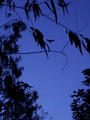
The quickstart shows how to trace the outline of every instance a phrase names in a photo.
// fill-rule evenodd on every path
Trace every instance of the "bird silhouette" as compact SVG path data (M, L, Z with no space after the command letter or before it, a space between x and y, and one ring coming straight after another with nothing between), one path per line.
M51 40L47 39L48 42L51 43L55 41L56 40Z

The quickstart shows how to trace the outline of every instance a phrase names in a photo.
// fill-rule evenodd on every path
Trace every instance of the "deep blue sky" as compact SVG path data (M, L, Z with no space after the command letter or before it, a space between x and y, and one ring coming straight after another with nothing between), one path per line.
M70 108L71 100L70 95L72 94L73 90L75 90L82 87L80 82L84 79L84 77L81 72L86 68L90 68L90 57L87 52L83 50L84 54L83 57L80 53L79 50L69 44L68 45L64 52L67 54L68 58L68 62L64 69L64 70L61 74L61 71L66 61L65 57L61 54L55 54L53 53L49 54L49 58L48 60L45 54L24 55L22 56L23 60L21 64L25 67L21 80L23 80L29 83L30 84L38 91L39 99L38 101L49 114L51 117L52 115L55 120L72 120L72 116ZM76 32L81 31L79 32L90 38L90 15L89 17L90 9L90 0L73 0L73 2L68 7L68 15L64 16L61 10L60 17L60 22L63 24ZM44 33L45 37L51 39L55 39L55 42L52 43L51 46L52 49L61 51L64 45L69 39L67 35L65 33L65 29L58 25L46 19L41 17L40 21L37 21L36 26L37 27ZM25 52L32 51L36 51L40 50L40 48L35 42L31 34L27 31L28 32L23 33L23 38L19 41L20 45L20 51Z

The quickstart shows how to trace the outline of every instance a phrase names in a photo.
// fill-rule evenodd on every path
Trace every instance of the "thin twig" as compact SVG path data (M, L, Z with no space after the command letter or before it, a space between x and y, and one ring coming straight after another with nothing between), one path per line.
M42 16L54 22L56 21L52 18L46 15L42 14L41 13ZM14 8L25 10L25 8L21 6L15 6L11 5L11 8L13 8L16 7ZM66 29L70 29L69 30L71 29L59 22L57 22L57 24ZM7 4L0 4L4 6L10 6ZM31 12L33 12L32 10Z
M79 29L78 33L82 32L88 25L88 21L85 22L87 23L83 26L81 26L83 27Z
M66 48L70 41L67 41L63 48L62 48L61 52L64 52L65 48Z
M50 50L46 52L51 53L55 53L62 54L66 59L66 61L61 71L62 73L65 68L68 62L68 59L67 54L66 54L63 52L56 50ZM25 55L38 54L45 53L45 51L36 51L32 52L24 52L12 53L6 53L5 51L5 54L9 54L10 55L14 54L19 55Z
M10 7L13 8L15 7L16 8L24 10L25 8L21 6L15 6L11 5ZM2 3L1 5L0 3L0 6L5 6L9 7L9 6L9 4Z
M42 16L50 20L51 20L51 21L56 23L55 19L52 18L46 15L42 14L41 13ZM66 29L70 29L69 30L71 29L59 22L57 22L57 24Z

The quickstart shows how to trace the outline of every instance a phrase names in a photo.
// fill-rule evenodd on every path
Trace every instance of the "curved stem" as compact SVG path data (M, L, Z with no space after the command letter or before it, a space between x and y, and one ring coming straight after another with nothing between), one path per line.
M65 68L68 62L68 59L67 54L64 53L64 52L56 50L48 50L47 53L55 53L62 54L66 59L66 61L61 71L62 73ZM31 51L33 52L24 52L12 53L4 53L6 54L10 54L23 55L27 55L36 54L45 53L45 51L33 51L35 52Z

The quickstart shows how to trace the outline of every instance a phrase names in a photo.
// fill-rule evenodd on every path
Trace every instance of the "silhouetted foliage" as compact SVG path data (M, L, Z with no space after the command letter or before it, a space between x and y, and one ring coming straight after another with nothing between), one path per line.
M85 44L82 40L82 43L87 52L90 54L90 39L85 37L82 35L80 36L85 40L86 44L85 46Z
M83 72L84 76L85 74L85 79L87 79L82 82L83 84L84 85L88 87L87 89L78 89L78 91L73 91L73 95L71 97L73 98L73 102L72 102L71 107L73 114L72 112L73 116L72 116L74 120L89 120L90 118L90 69L85 69Z
M71 44L72 45L74 41L74 43L76 48L79 47L79 49L82 55L81 42L79 38L76 34L71 31L69 31L69 36Z
M58 24L65 28L68 34L70 41L70 42L72 46L74 44L76 48L79 48L80 53L83 54L82 50L82 46L84 47L86 51L90 54L90 39L86 37L81 34L75 32L65 26L61 24L59 24L58 18L58 14L61 9L62 9L64 14L68 13L68 5L70 5L71 1L67 3L66 2L65 0L47 0L43 1L33 0L22 0L18 2L18 0L0 0L0 9L3 8L5 13L5 18L9 20L10 21L5 24L0 26L0 29L4 29L1 31L11 31L7 33L9 34L8 35L4 33L4 34L0 35L0 91L1 95L0 100L0 111L1 119L5 120L10 118L13 119L24 119L28 120L30 119L34 120L43 119L43 116L41 119L37 112L39 108L39 107L36 103L38 96L36 91L31 92L31 88L28 84L21 82L18 80L22 73L23 67L18 67L18 63L21 59L22 58L13 56L13 54L18 53L18 48L19 48L17 44L18 39L21 38L21 31L25 31L26 29L31 30L33 36L38 45L44 50L48 58L48 53L50 50L48 43L51 43L55 40L44 39L44 34L37 28L36 28L34 24L41 16L53 21L57 24ZM88 100L90 96L90 91L89 89L85 90L81 89L77 91L79 92L74 91L75 94L71 97L75 98L71 106L72 108L73 114L73 118L76 120L80 119L81 120L85 120L89 118L89 114L87 110L89 110L87 103L90 104ZM90 75L89 70L88 68L88 72L84 71L83 72L86 76L86 80L82 83L86 85L86 86L90 86ZM19 9L23 10L28 21L29 21L29 25L25 23L19 14ZM13 20L13 13L17 14L16 15L16 19L18 16L18 19ZM47 15L48 13L49 12L52 14ZM57 10L58 8L58 12L57 14ZM30 89L30 91L27 90ZM32 104L35 103L35 105ZM33 13L32 15L30 14Z
M23 29L27 28L28 29L32 29L33 31L33 35L35 40L41 47L42 48L43 48L47 56L48 56L48 52L46 51L48 51L47 47L49 48L48 42L47 44L46 42L48 41L44 41L43 37L44 37L42 32L40 31L39 30L39 29L35 27L35 23L41 16L53 21L55 21L57 25L59 23L57 10L58 8L58 12L62 9L64 14L67 13L68 13L68 5L71 5L72 2L70 1L71 2L67 2L64 0L47 0L43 1L33 0L29 1L31 0L23 0L23 2L19 2L18 4L17 0L2 0L0 4L1 7L6 8L10 12L6 12L5 14L6 18L12 18L12 13L15 13L17 18L21 19L23 18L20 18L19 9L20 9L25 12L26 17L29 22L29 26L30 26L32 27L28 27L28 25L25 26L24 24ZM78 47L80 51L81 55L82 53L82 46L86 49L89 54L90 52L90 42L89 38L83 36L82 34L76 33L66 27L66 26L59 24L60 25L65 28L65 29L69 31L68 34L70 39L71 45L74 43L76 48ZM20 37L20 34L15 33L16 35L16 36ZM5 28L6 29L10 26L6 25ZM50 12L52 13L48 15L47 15L49 11ZM18 23L17 27L13 29L17 29L18 25L20 24ZM37 40L36 41L36 36L39 39ZM54 17L51 16L55 15L54 16ZM30 14L33 13L32 15ZM14 25L13 26L14 28Z
M90 69L86 69L82 72L85 76L85 79L87 79L83 81L83 83L82 81L83 85L90 86Z
M4 112L0 114L1 118L3 118L3 119L4 120L5 117L5 120L7 119L10 120L8 119L23 120L41 120L41 116L38 113L39 109L40 111L42 107L36 103L36 101L38 97L37 93L36 91L32 91L31 88L32 87L27 84L23 82L17 81L16 84L13 85L11 89L10 86L8 89L7 87L7 92L11 93L9 94L6 93L6 95L3 101L2 108L1 106L1 111L5 111ZM47 115L43 114L43 117ZM10 88L10 92L9 90ZM7 96L8 95L10 96Z
M66 10L67 14L68 12L67 6L71 3L71 1L67 3L66 4L64 0L58 0L58 4L63 10L64 15Z
M21 31L25 31L26 27L26 25L21 21L20 21L17 20L12 23L11 22L5 25L4 28L4 34L0 36L0 119L3 120L38 120L42 120L46 119L47 113L44 112L42 108L42 106L37 104L38 95L36 91L31 88L33 87L24 82L20 81L19 82L19 78L22 74L23 67L19 67L18 65L19 61L20 63L21 57L13 56L12 52L13 53L17 53L19 49L17 42L18 40L21 36ZM5 31L7 31L7 29L11 30L13 32L7 35L6 36Z
M40 45L42 50L42 47L45 51L48 58L48 53L47 52L46 47L47 45L49 51L50 49L48 45L44 40L44 37L42 33L37 29L35 29L31 27L31 29L33 32L33 36L35 40L38 44L39 45Z

